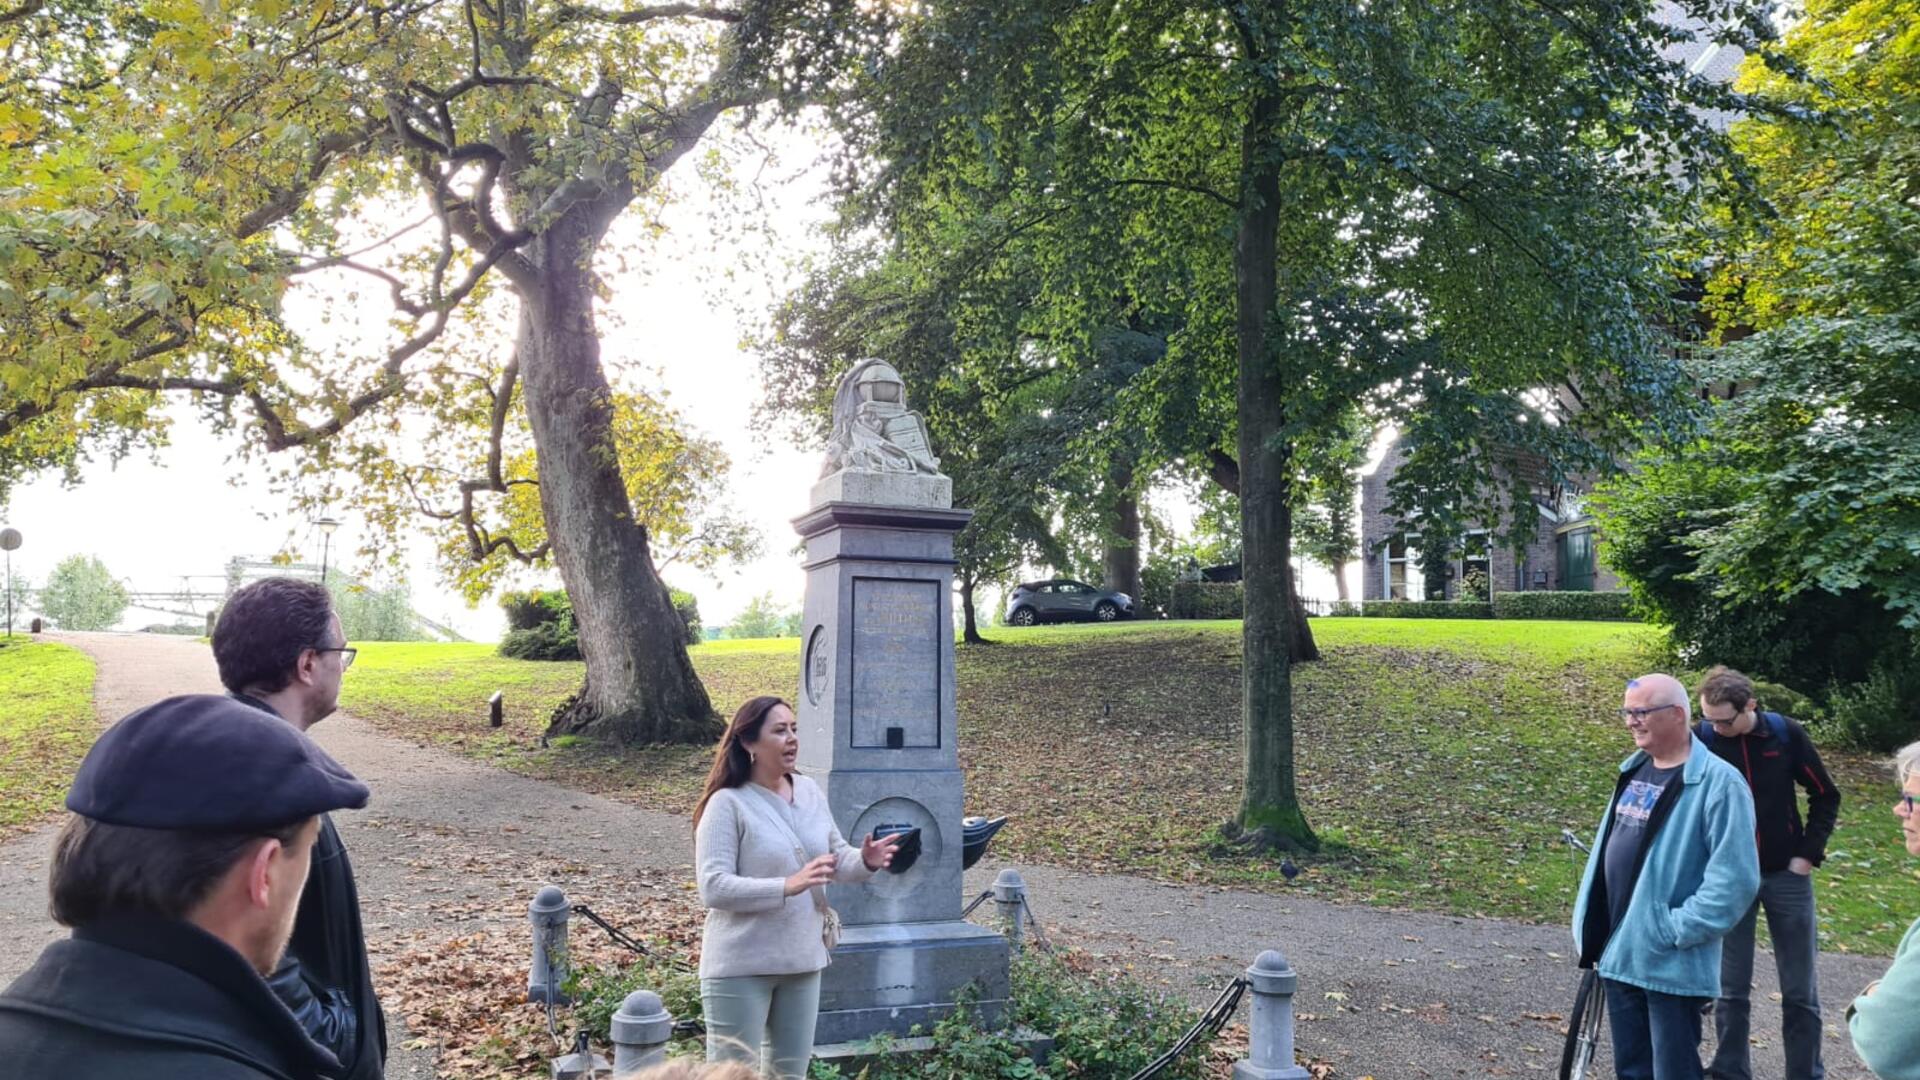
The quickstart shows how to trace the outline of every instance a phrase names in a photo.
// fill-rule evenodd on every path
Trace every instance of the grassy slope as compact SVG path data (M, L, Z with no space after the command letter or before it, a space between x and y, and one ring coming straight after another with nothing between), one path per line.
M0 645L0 757L0 840L22 832L60 806L73 772L98 731L92 701L95 667L89 656L65 646L16 639L16 644Z
M1631 624L1320 618L1314 625L1326 658L1296 672L1299 783L1311 821L1334 846L1291 886L1331 898L1549 921L1565 919L1579 867L1557 838L1562 826L1590 834L1630 744L1614 717L1623 681L1653 665L1651 632ZM1210 854L1210 833L1234 810L1239 780L1239 624L1196 622L992 630L1000 645L959 649L960 738L970 811L1015 816L995 846L996 855L1183 881L1275 889L1286 887L1270 861ZM710 757L707 747L610 751L579 745L537 746L550 707L577 686L581 666L502 661L485 645L369 645L347 681L344 707L392 731L459 750L506 767L678 813L690 809ZM1888 953L1915 908L1915 872L1886 813L1895 786L1876 762L1835 752L1828 762L1848 794L1820 892L1827 948ZM691 652L722 715L758 692L791 693L798 680L798 640L712 642ZM485 698L497 687L507 690L507 726L497 732L485 728Z

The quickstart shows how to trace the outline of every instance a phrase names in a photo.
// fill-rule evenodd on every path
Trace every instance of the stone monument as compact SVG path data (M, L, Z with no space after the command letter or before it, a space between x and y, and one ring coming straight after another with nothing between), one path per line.
M957 759L952 614L953 538L972 514L951 507L951 480L940 474L923 418L908 408L900 374L881 360L866 360L851 368L838 385L826 466L811 493L811 509L794 523L805 542L807 583L798 718L801 729L800 768L822 786L841 832L853 843L870 832L918 828L919 852L862 886L829 888L829 899L845 921L844 933L823 976L816 1044L854 1043L884 1032L903 1037L916 1024L930 1030L972 985L972 1008L985 1024L1000 1023L1008 995L1009 946L1000 934L962 919L962 776Z

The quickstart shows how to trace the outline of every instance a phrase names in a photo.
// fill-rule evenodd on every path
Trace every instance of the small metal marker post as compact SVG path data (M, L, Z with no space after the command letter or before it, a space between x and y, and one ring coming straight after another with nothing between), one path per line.
M493 728L500 728L503 724L504 691L497 690L489 697L489 726Z
M628 995L620 1008L612 1018L610 1035L614 1048L612 1070L614 1078L630 1077L651 1066L665 1063L666 1047L672 1035L673 1019L657 993L639 989Z
M1022 876L1015 868L1006 868L998 874L992 887L992 892L1006 926L1006 935L1011 949L1016 953L1022 950L1023 942L1023 911L1026 905L1026 887Z
M1249 1057L1233 1064L1232 1075L1236 1080L1310 1080L1310 1073L1296 1064L1294 1057L1294 1023L1292 999L1299 979L1283 954L1277 950L1268 950L1261 953L1245 974L1252 996L1249 1019Z
M528 908L533 931L533 953L527 1001L536 1003L566 1005L572 1003L563 988L569 974L567 951L568 926L571 910L564 892L556 886L550 885L541 888Z
M0 549L5 551L6 597L6 636L10 639L13 635L13 621L14 601L13 576L11 570L11 553L22 545L23 537L18 529L9 527L0 530Z

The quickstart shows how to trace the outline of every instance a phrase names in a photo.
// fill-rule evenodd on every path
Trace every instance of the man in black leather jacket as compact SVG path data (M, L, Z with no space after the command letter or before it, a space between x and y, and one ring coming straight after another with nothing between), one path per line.
M134 713L104 733L83 762L66 799L72 813L60 832L49 873L50 910L74 934L47 947L33 966L0 995L0 1075L73 1080L317 1080L339 1072L338 1059L312 1039L263 980L279 963L294 922L323 812L366 804L368 790L297 730L225 697L195 695L172 698Z
M355 880L347 854L331 818L322 814L311 869L284 963L269 977L270 985L313 1038L340 1060L339 1080L381 1080L387 1051L384 1017L372 983ZM336 710L342 674L354 659L326 590L317 583L272 577L248 584L229 597L214 631L212 645L222 682L237 701L279 716L303 732Z

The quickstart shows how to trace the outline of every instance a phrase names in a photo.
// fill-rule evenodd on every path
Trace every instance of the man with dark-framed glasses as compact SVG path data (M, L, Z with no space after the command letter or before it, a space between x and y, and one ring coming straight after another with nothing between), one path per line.
M1670 675L1650 674L1628 682L1620 714L1636 748L1621 764L1608 810L1599 825L1576 900L1572 929L1582 968L1597 967L1603 981L1617 1076L1623 1080L1699 1080L1703 1008L1720 990L1721 940L1749 909L1759 886L1752 799L1739 773L1704 748L1691 732L1690 694Z
M284 961L268 982L317 1043L331 1051L340 1062L339 1080L381 1080L387 1051L384 1016L373 987L355 881L347 853L330 816L322 814L309 875ZM268 578L248 584L227 599L211 640L222 683L236 700L281 718L304 732L336 711L343 674L355 658L326 589L318 583L285 578Z
M1750 999L1757 918L1764 909L1781 992L1782 1038L1787 1080L1822 1080L1825 1074L1821 1050L1823 1027L1817 987L1817 916L1812 879L1837 820L1841 796L1805 729L1795 720L1761 708L1750 678L1722 665L1706 672L1698 691L1702 720L1694 733L1710 751L1736 769L1751 789L1756 811L1756 846L1762 878L1758 897L1726 939L1723 950L1722 989L1715 1011L1716 1051L1707 1074L1717 1080L1751 1080ZM1803 787L1808 797L1807 813L1803 824L1798 795Z

